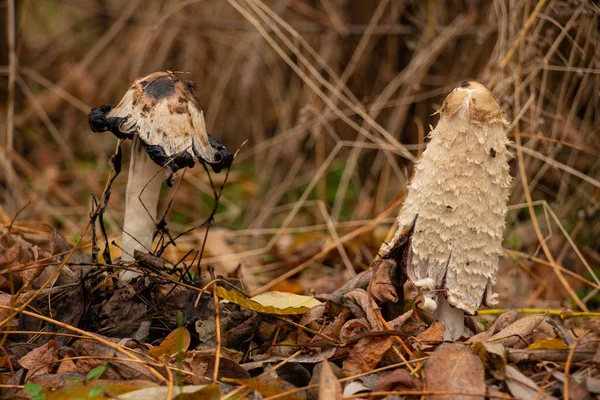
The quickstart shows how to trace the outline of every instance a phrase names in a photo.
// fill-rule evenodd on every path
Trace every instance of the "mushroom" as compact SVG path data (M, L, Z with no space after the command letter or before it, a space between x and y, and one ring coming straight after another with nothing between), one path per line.
M416 288L420 290L425 300L423 308L435 312L436 319L445 325L444 340L454 340L469 333L464 326L464 313L472 315L483 305L497 304L496 295L491 292L495 283L504 230L511 179L508 162L512 156L507 149L506 121L505 115L494 99L489 89L477 82L464 82L447 96L439 113L441 119L429 135L431 139L418 164L398 221L398 229L391 241L382 245L381 258L389 258L399 249L401 238L405 244L407 233L411 235L405 272Z
M114 108L106 104L98 108L93 108L89 115L89 122L93 131L98 132L110 131L120 139L133 139L128 180L126 192L126 206L121 247L123 261L132 261L135 250L150 251L156 227L157 207L162 181L160 170L164 168L169 186L174 173L183 168L195 166L195 160L210 165L215 173L231 166L233 157L224 146L207 134L202 108L194 94L195 86L193 82L181 80L170 71L153 73L135 80L118 105ZM140 274L127 271L120 276L125 280L129 281Z

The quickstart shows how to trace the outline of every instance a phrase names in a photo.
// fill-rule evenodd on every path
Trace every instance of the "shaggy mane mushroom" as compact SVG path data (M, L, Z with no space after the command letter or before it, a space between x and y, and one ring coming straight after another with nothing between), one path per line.
M511 179L508 162L512 156L507 149L506 122L505 115L485 86L476 82L465 82L451 92L442 105L439 122L429 135L431 139L416 166L414 178L409 186L408 195L398 220L399 227L391 242L382 244L381 258L389 258L397 249L399 239L406 236L407 231L412 230L408 260L404 264L406 275L425 297L423 308L435 312L436 319L445 325L444 340L455 340L468 333L464 327L464 313L472 315L483 305L497 304L496 295L491 292L495 282L504 230Z
M150 251L156 226L157 208L162 179L160 172L164 167L168 185L175 171L187 167L193 167L196 161L207 164L217 173L231 166L233 157L224 146L207 134L203 112L200 104L194 93L195 83L181 80L170 71L153 73L135 80L118 105L114 108L106 104L98 108L92 109L89 115L89 122L93 131L98 132L110 131L120 139L133 139L126 196L126 206L121 247L123 261L132 261L135 250ZM129 281L140 274L125 270L121 277Z

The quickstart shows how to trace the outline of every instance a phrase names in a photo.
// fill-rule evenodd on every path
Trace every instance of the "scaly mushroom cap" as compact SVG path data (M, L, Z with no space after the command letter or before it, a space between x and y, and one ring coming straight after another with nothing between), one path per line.
M232 156L223 146L207 134L203 112L200 104L193 92L195 85L190 82L181 80L171 72L157 72L135 80L118 105L112 109L106 105L92 110L89 117L91 126L94 131L109 130L121 138L132 138L136 133L143 143L148 154L155 163L161 166L167 165L174 172L181 168L194 166L194 158L210 164L216 172L231 165Z
M450 93L445 100L440 111L440 121L430 134L431 140L418 163L399 221L399 229L391 242L382 246L383 253L388 252L398 236L416 220L412 241L412 262L407 267L407 274L416 286L422 289L428 305L435 309L435 297L441 288L450 304L472 315L482 304L489 305L497 303L491 289L495 283L499 257L502 253L501 247L511 179L508 162L512 156L507 149L508 140L505 132L506 118L487 87L476 82L465 82Z

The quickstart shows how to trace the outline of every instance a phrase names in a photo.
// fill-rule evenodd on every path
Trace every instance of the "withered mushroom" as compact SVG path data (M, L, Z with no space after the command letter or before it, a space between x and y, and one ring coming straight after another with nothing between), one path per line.
M98 132L110 131L119 138L133 139L126 196L126 206L122 240L122 260L131 262L135 250L149 251L151 249L155 228L159 195L163 177L159 171L164 168L168 185L173 174L180 169L194 166L196 161L210 165L213 170L218 173L224 168L229 168L233 160L232 154L222 145L207 134L202 108L194 94L195 84L188 81L183 81L171 72L157 72L135 80L118 105L114 109L107 105L92 109L89 115L89 122L93 131ZM139 274L126 273L121 276L126 280L130 280Z
M401 239L406 242L407 232L411 234L406 269L407 276L425 297L424 308L435 312L436 318L446 326L444 339L454 340L466 333L464 327L464 313L473 314L483 305L497 304L496 295L491 292L495 283L499 257L502 253L501 247L511 180L508 162L512 156L507 149L506 118L489 89L477 82L465 82L451 92L443 103L438 124L430 133L431 140L418 163L398 222L399 228L391 242L382 244L382 258L389 258L399 246Z

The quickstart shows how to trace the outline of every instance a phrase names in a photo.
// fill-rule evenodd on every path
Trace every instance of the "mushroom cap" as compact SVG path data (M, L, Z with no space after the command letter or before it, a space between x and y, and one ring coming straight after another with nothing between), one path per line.
M221 150L213 146L206 131L204 116L199 100L194 96L195 83L183 81L170 71L153 73L135 80L118 105L107 113L108 120L118 121L117 129L122 136L127 137L137 134L143 143L148 154L155 163L161 166L167 166L174 172L181 168L194 166L194 159L211 164L218 173L223 166L223 158L229 154L223 146ZM231 162L224 166L228 168Z
M466 81L456 88L448 95L444 101L441 109L439 112L449 117L451 117L465 105L469 113L469 118L472 123L481 124L499 122L506 124L505 114L495 100L491 91L483 84L473 81Z

